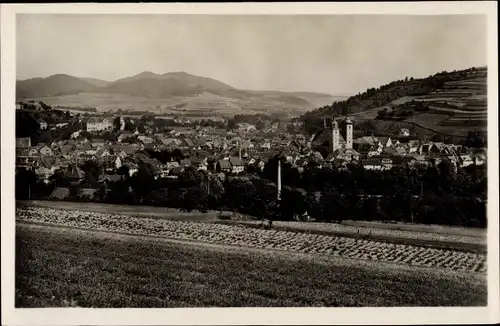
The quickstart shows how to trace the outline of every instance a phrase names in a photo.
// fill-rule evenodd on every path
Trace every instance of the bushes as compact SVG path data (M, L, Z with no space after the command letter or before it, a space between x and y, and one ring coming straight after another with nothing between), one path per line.
M133 204L172 207L188 211L229 210L268 219L291 220L307 211L315 220L338 222L346 219L365 220L381 220L478 227L486 227L486 168L474 166L454 172L446 162L426 169L412 170L403 168L386 171L367 171L354 164L345 170L308 168L301 174L292 172L290 164L282 164L283 180L281 203L277 202L277 189L275 181L264 178L276 178L277 160L272 158L260 176L255 175L221 178L189 167L176 179L155 179L151 171L144 166L139 166L139 172L134 176L99 187L90 200L116 204ZM36 180L36 176L28 171L20 171L16 176L16 199L42 199L52 192L55 183L64 184L62 175L55 176L53 184L47 185ZM83 200L77 187L70 187L73 200ZM425 195L420 197L422 183Z

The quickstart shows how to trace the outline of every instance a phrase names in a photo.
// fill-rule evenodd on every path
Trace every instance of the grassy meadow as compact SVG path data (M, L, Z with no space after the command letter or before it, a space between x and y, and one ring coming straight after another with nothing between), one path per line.
M290 254L276 251L176 242L150 238L54 227L18 224L16 231L16 307L203 307L231 307L254 306L260 307L307 306L351 307L360 306L485 306L487 299L487 289L485 276L472 274L345 259L329 259L307 254Z

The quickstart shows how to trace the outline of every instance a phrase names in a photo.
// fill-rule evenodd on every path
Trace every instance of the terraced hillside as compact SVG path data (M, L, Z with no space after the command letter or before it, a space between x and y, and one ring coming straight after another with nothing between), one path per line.
M395 114L384 118L401 123L405 123L428 129L436 133L441 133L450 135L465 136L470 132L485 131L487 123L487 68L483 67L451 72L442 72L426 78L416 79L412 78L396 81L378 88L372 88L345 101L334 103L303 115L302 119L311 124L322 124L322 116L342 116L348 114L356 121L364 121L380 119L379 110L390 107ZM406 111L404 115L398 115L402 110ZM421 106L417 111L413 106Z

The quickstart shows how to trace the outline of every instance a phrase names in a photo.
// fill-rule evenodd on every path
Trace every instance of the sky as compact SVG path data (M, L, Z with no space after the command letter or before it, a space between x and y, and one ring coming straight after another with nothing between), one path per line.
M475 66L485 66L487 61L486 17L477 15L435 15L429 16L389 15L282 15L278 16L262 15L143 15L17 14L16 58L17 79L44 77L59 73L82 77L92 77L110 81L148 71L159 73L181 71L200 76L214 78L239 89L325 92L334 95L351 95L407 76L423 77L445 70L463 69Z

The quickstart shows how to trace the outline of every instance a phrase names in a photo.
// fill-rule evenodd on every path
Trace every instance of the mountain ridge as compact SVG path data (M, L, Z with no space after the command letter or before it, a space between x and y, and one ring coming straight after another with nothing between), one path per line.
M78 77L65 74L57 74L42 78L38 77L25 80L18 80L16 84L16 96L18 100L31 99L42 99L47 100L49 104L65 106L99 106L105 108L127 107L128 101L140 102L138 107L156 110L165 111L165 107L174 107L176 111L185 112L198 111L217 112L223 110L225 115L238 111L273 112L282 112L296 115L323 104L331 103L336 97L328 94L309 92L301 92L242 90L215 79L193 75L183 71L170 72L159 74L149 71L144 71L137 74L112 81L106 81L101 79Z

